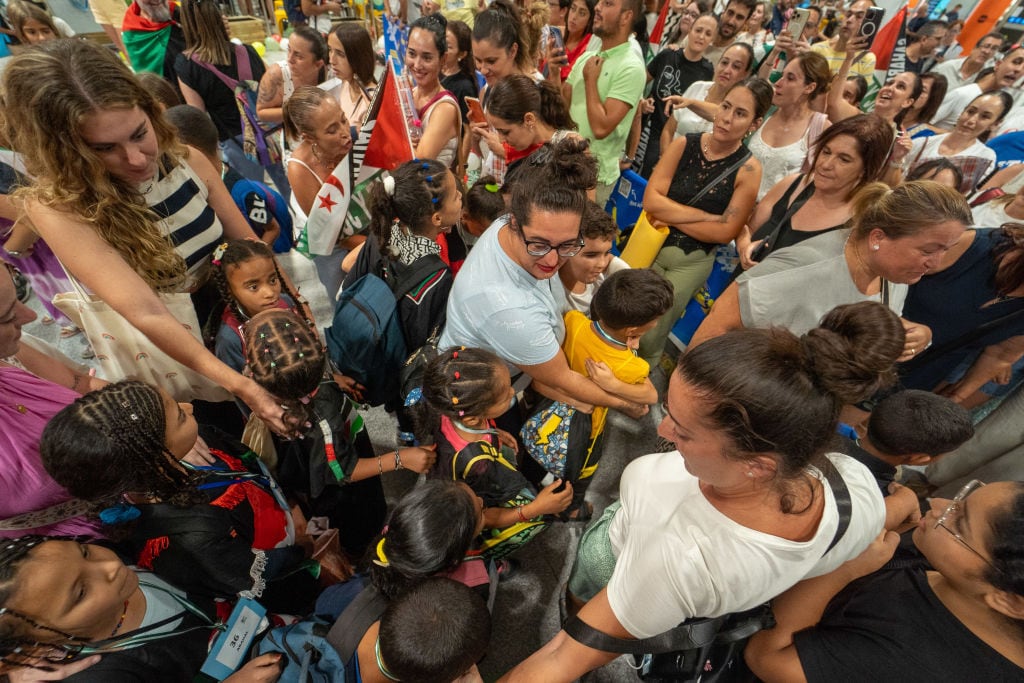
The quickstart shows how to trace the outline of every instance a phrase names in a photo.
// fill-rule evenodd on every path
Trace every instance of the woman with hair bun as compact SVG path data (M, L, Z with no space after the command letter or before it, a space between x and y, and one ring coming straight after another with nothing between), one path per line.
M629 464L622 475L619 500L582 537L568 588L574 596L587 601L577 617L594 629L618 638L645 638L667 631L687 619L719 616L753 608L809 576L826 574L863 551L883 528L887 510L869 470L844 454L826 453L843 405L861 400L894 380L893 364L903 349L903 329L897 316L877 303L866 302L835 308L816 327L799 337L783 329L736 330L683 354L671 378L659 435L675 444L677 451L644 456ZM510 673L508 681L570 681L618 656L584 646L563 631ZM833 545L841 517L834 491L837 475L853 499L849 525Z
M507 164L506 179L533 153L546 143L559 141L576 128L563 99L557 89L546 81L538 82L522 74L513 74L491 88L485 112L488 124L473 124L472 131L486 140L491 148L503 146Z
M505 222L497 222L482 234L467 258L453 286L447 309L447 324L439 342L439 347L465 346L489 350L511 366L513 379L527 372L543 395L587 408L592 405L614 407L638 416L647 412L647 406L641 406L603 391L592 380L571 370L560 345L564 339L565 291L555 274L566 261L580 252L584 245L581 226L588 192L596 186L597 165L584 140L569 138L556 143L549 143L531 157L512 189L510 211ZM518 419L515 424L498 422L502 429L519 431Z
M813 328L823 313L838 305L860 301L882 301L897 314L901 314L908 287L939 267L945 254L955 246L971 220L971 212L962 194L931 181L913 181L891 189L883 183L872 183L863 188L853 200L853 229L829 232L769 255L764 261L738 277L719 298L691 341L693 347L734 328L782 326L798 334ZM900 361L906 361L925 349L931 341L931 331L926 326L907 322L906 347Z

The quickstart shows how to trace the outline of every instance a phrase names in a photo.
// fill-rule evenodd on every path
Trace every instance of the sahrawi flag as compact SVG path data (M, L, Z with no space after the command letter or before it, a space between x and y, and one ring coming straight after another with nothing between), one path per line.
M386 70L382 83L377 89L351 154L341 161L324 183L317 194L305 226L300 234L296 249L307 256L330 254L340 235L349 236L367 227L369 223L369 210L366 204L368 186L387 170L391 170L414 157L406 118L401 108L393 65ZM357 179L353 188L353 175Z
M353 149L354 165L357 170L352 202L349 208L349 223L347 228L357 233L369 224L369 211L366 205L367 189L371 182L380 178L385 171L389 171L414 158L414 149L412 144L407 120L400 101L394 64L389 61L389 66L385 71L383 81L377 89Z

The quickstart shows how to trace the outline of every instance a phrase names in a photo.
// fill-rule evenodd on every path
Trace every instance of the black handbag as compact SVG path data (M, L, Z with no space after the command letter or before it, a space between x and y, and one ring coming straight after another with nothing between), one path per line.
M614 637L596 629L574 616L563 627L569 636L586 646L600 651L632 654L640 679L654 683L744 683L755 680L745 663L742 654L747 640L758 631L773 627L775 623L769 602L745 611L709 618L692 618L670 630L645 639L626 639ZM837 529L823 556L833 549L846 532L852 517L852 498L844 480L831 462L826 460L821 470L834 495L839 515Z

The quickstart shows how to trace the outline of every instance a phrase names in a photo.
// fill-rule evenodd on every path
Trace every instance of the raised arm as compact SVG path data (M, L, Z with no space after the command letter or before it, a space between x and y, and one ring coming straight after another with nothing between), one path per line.
M833 124L861 113L859 108L845 101L842 96L844 84L852 69L852 65L860 55L860 46L863 39L859 38L855 41L851 41L848 45L845 58L840 69L833 79L832 86L828 94L826 113ZM858 47L855 50L855 43Z

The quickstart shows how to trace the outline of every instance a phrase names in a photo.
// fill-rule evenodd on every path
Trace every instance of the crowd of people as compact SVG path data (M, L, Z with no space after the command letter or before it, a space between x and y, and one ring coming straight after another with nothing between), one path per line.
M311 668L327 680L476 682L491 643L493 598L511 573L533 571L516 553L555 524L579 525L565 593L565 626L500 680L569 682L690 622L726 618L770 605L773 621L722 660L671 656L676 676L748 666L751 680L1020 680L1024 670L1024 192L1024 49L991 32L961 50L959 4L934 19L926 2L908 14L905 71L876 79L876 56L861 28L871 0L797 7L795 0L665 0L665 7L633 0L497 0L471 8L397 2L386 19L405 32L409 153L358 191L365 222L332 208L357 139L373 132L376 92L392 75L374 42L375 20L336 20L342 3L304 0L277 61L234 39L217 2L136 0L123 13L101 1L93 10L112 46L76 38L42 2L10 0L4 20L17 44L0 73L0 203L4 267L0 282L0 681L296 681ZM633 458L615 483L614 503L597 510L589 492L616 424L658 433L667 451ZM36 320L32 296L61 335L87 337L86 356L75 360L21 329ZM635 226L622 225L621 201L632 193L644 210ZM367 430L369 410L395 426L393 442ZM387 497L383 481L402 469L421 476ZM645 263L618 257L657 233ZM715 292L708 277L725 264L726 275ZM672 336L682 315L693 337Z

